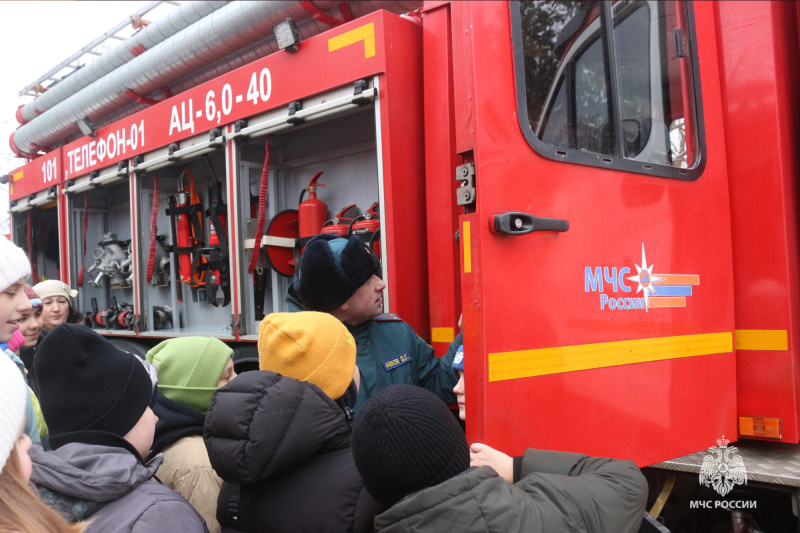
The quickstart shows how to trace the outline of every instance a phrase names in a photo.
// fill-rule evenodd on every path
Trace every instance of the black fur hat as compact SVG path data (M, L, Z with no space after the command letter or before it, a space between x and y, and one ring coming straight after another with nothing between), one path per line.
M300 265L296 289L297 294L302 302L310 311L329 312L343 305L379 268L379 260L364 242L357 236L351 236L349 240L330 234L321 234L308 241L300 261Z

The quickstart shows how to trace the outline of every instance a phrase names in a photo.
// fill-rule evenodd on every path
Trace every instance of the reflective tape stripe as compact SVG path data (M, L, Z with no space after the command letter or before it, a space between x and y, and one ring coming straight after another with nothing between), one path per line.
M788 330L735 330L735 348L738 350L758 350L781 351L788 350Z
M432 342L445 342L449 343L453 341L455 336L454 332L454 328L450 327L432 327L432 333L431 338Z
M731 332L705 334L631 340L507 352L493 353L488 354L488 381L497 381L630 364L722 353L733 352L733 337Z
M369 58L375 56L376 50L374 22L369 24L356 28L340 35L329 39L328 43L329 53L347 46L363 41L365 58Z
M464 248L464 273L471 273L471 239L470 222L466 220L463 225L463 231L462 240Z

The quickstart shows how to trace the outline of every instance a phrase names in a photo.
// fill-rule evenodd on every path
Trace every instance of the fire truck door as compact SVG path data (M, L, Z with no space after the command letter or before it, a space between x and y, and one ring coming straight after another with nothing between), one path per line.
M462 296L464 314L468 437L518 455L527 446L627 458L646 464L711 447L722 434L735 436L735 361L733 353L733 300L729 210L723 141L707 132L722 130L711 7L681 2L522 2L465 2L467 32L454 28L454 47L471 47L472 68L453 75L472 86L472 126L464 165L458 168L461 242Z

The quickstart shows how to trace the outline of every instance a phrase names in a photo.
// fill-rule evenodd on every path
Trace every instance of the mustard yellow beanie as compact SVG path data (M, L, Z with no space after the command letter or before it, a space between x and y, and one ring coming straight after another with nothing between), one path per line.
M333 316L326 313L308 311L310 312L272 313L261 321L259 328L258 350L261 370L267 370L300 380L315 384L334 400L340 398L346 391L353 379L356 356L356 342L343 324Z
M166 397L181 404L205 413L209 405L228 360L233 356L233 350L220 340L212 337L191 336L175 338L164 341L152 348L146 355L146 361L158 369L158 389Z

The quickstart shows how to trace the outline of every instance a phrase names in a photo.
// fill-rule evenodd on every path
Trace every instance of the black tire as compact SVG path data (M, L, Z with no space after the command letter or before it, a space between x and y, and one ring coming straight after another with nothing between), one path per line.
M106 337L110 342L119 348L134 354L135 355L144 360L150 348L142 343L123 338L110 337Z
M259 370L259 358L257 345L253 343L252 344L240 345L233 348L234 353L233 357L235 370L237 374L249 371Z

